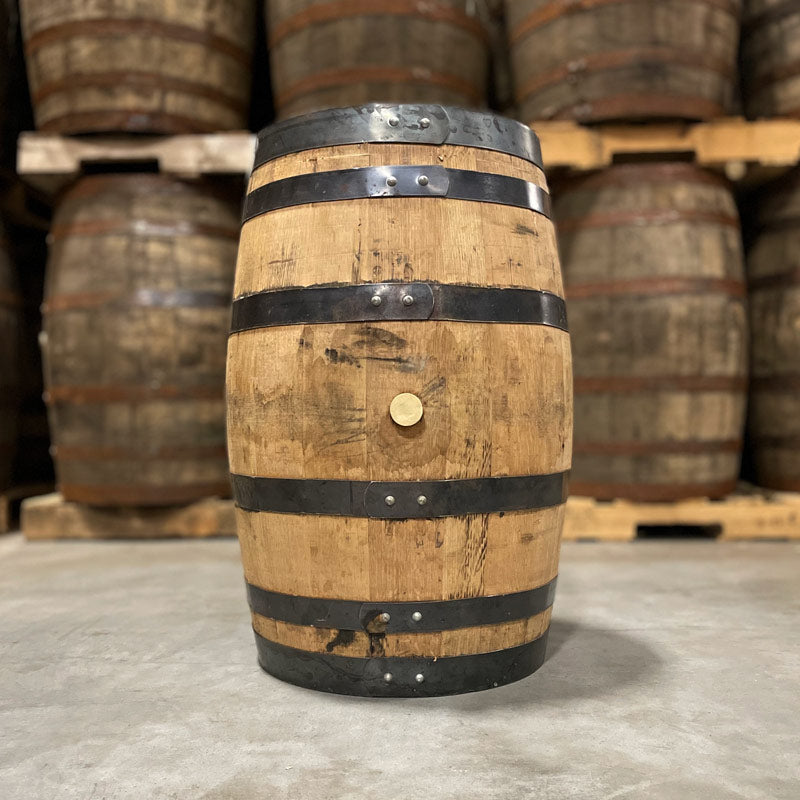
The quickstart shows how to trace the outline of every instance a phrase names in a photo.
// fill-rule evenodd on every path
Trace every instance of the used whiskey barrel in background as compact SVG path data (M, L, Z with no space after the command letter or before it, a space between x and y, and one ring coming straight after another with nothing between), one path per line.
M578 179L558 189L556 211L574 351L575 375L575 432L572 492L606 499L619 497L645 501L673 500L694 496L718 497L733 491L739 471L745 410L747 336L743 261L736 204L724 179L688 164L619 165Z
M475 14L475 4L466 0L315 0L268 0L267 13L273 90L278 117L286 117L320 109L371 102L378 98L394 102L437 102L468 106L483 106L487 95L488 33Z
M723 115L733 110L737 83L736 65L742 0L579 0L506 0L508 23L517 100L523 122L547 119L574 119L582 121L665 118L705 119Z
M748 254L752 348L752 375L749 422L757 480L760 485L779 490L800 491L800 173L795 173L779 187L771 187L763 193L759 216L760 232Z
M252 52L256 14L255 0L221 0L211 3L176 0L167 4L158 0L119 0L88 4L79 0L20 0L29 78L37 126L40 130L63 133L126 131L178 134L246 128L250 100Z
M742 46L743 79L747 112L752 118L782 116L800 117L800 3L783 0L745 0L745 13Z
M528 128L497 116L435 106L372 106L323 112L280 124L263 132L246 202L236 280L227 380L229 451L239 534L260 663L270 673L296 684L339 693L382 696L440 695L487 688L522 678L542 664L555 582L571 449L572 381L559 263L538 143Z
M52 228L45 301L45 379L59 488L65 499L97 505L139 506L177 504L229 492L224 435L224 379L225 345L239 222L238 201L219 194L208 184L187 184L163 175L95 175L79 180L60 201Z
M17 437L17 417L19 397L19 319L22 302L18 291L15 272L10 255L10 245L2 221L0 221L0 492L9 485Z

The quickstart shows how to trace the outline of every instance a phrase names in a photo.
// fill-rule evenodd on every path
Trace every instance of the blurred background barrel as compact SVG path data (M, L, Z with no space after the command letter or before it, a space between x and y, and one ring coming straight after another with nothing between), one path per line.
M742 42L742 59L746 109L751 118L778 116L800 117L800 3L783 0L745 0L745 15Z
M575 423L572 492L603 498L623 497L642 501L673 500L690 496L722 496L734 489L739 472L745 414L747 337L744 274L738 215L733 196L724 179L686 163L619 165L558 186L556 212L573 346L575 381Z
M52 230L45 300L45 378L59 487L65 499L99 505L161 505L186 503L206 495L228 494L224 423L224 384L225 346L239 222L239 203L207 184L192 184L156 174L89 176L78 181L59 202Z
M16 449L19 394L19 332L21 300L18 290L15 273L10 254L10 246L4 225L0 219L0 492L10 484L12 465Z
M579 121L642 120L657 118L705 119L723 115L734 108L741 0L575 0L506 0L507 13L517 100L522 120L575 119Z
M321 109L375 102L432 102L471 107L482 107L486 102L488 73L488 33L476 13L476 3L466 0L268 0L267 9L273 92L279 118Z
M182 0L166 3L155 0L121 0L88 4L79 0L21 0L21 5L28 73L38 129L61 133L124 131L178 134L246 128L251 86L251 59L255 33L255 0L217 0L211 4Z
M776 187L765 187L759 210L759 233L748 254L748 275L750 286L750 308L752 336L752 374L749 423L757 481L760 485L779 490L800 491L800 173L795 173Z

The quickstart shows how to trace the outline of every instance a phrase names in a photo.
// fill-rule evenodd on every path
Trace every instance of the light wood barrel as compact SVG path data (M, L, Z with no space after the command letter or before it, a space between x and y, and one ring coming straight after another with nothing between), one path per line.
M229 492L224 435L224 379L225 343L239 222L238 203L208 186L184 183L163 175L95 175L79 180L60 201L53 223L45 297L45 382L59 489L66 499L96 505L141 506L179 504Z
M506 0L517 99L521 119L526 122L549 119L575 119L582 122L622 119L641 120L657 118L705 119L724 115L733 110L737 83L736 65L742 0L543 0Z
M467 0L268 0L267 13L273 93L279 118L316 110L383 100L402 103L443 103L473 107L485 106L488 64L488 33Z
M18 290L15 273L10 254L10 245L3 222L0 220L0 492L10 484L13 461L16 449L19 394L19 321L22 302Z
M739 473L745 410L747 333L743 260L737 209L729 187L722 178L686 163L621 165L579 179L558 189L556 211L575 359L575 431L572 492L605 499L622 498L644 501L674 500L695 496L719 497L733 490Z
M237 270L227 377L229 451L238 528L260 662L268 672L292 683L332 692L380 696L440 695L489 688L524 677L542 664L550 616L571 451L572 380L561 276L537 140L526 126L496 116L434 106L373 106L323 112L280 124L263 132L247 198Z
M783 116L800 117L800 3L790 0L745 0L745 15L742 42L742 68L747 113L753 118Z
M40 130L63 133L121 131L177 134L246 128L251 86L251 62L256 14L255 0L221 0L211 3L198 3L193 0L115 0L87 3L80 0L20 0L29 79L37 126Z
M749 427L757 479L760 485L779 490L800 491L800 173L796 173L783 184L765 191L759 211L760 233L748 253L748 274L750 286L750 311L752 338L752 375L749 420Z

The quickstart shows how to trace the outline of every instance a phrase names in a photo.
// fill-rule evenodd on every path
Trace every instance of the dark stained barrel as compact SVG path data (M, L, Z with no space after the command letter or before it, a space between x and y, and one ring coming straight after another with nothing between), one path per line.
M520 119L527 123L550 119L575 119L584 123L611 120L644 120L657 118L706 119L732 112L738 83L736 70L742 0L506 0L509 34Z
M763 192L759 213L759 234L748 253L748 267L752 348L752 375L750 399L749 428L757 480L760 485L779 490L800 491L800 173L795 172L788 180Z
M572 381L560 269L538 141L526 126L490 114L416 105L341 109L287 121L263 132L246 202L238 262L227 377L229 451L238 528L260 662L268 672L292 683L331 692L379 696L441 695L489 688L525 677L542 663L553 598L571 452Z
M734 490L740 467L747 381L747 333L743 258L737 208L725 179L686 163L619 165L578 179L557 189L556 213L572 336L575 371L575 432L571 492L604 499L621 498L643 501L665 501L697 496L720 497Z
M5 228L0 219L0 492L10 484L12 466L16 448L19 393L19 331L21 302L14 269L10 255L10 245Z
M192 0L113 0L89 3L78 0L20 0L28 71L37 129L63 133L122 131L178 134L246 128L250 100L252 51L254 42L255 0L220 0L199 3Z
M379 100L396 102L445 103L476 108L486 104L489 34L476 13L476 3L464 0L268 0L267 8L272 84L278 117L286 117L326 108L367 103Z
M794 0L745 0L745 12L742 42L742 67L746 109L750 117L800 117L800 4Z
M101 506L141 506L179 504L228 492L224 426L224 377L225 343L239 222L238 203L209 185L186 183L161 175L96 175L79 180L59 202L52 229L45 299L45 379L59 488L65 499Z

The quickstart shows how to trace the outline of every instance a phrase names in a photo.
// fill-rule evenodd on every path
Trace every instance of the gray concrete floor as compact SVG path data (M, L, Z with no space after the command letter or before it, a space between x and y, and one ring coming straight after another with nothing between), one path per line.
M635 800L797 800L800 796L800 543L643 542L632 544L573 544L565 545L548 661L537 674L517 684L478 694L427 700L373 700L332 696L284 685L257 668L235 541L131 543L25 543L18 535L0 539L0 799L67 798L208 799L373 800L519 800L577 798Z

